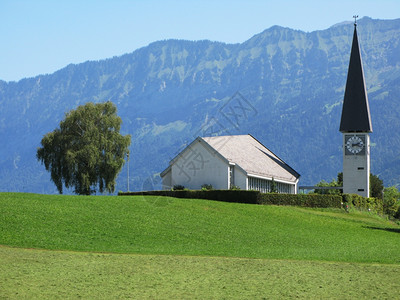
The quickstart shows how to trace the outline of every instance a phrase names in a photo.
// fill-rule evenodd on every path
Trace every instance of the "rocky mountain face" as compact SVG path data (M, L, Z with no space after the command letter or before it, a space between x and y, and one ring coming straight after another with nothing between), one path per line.
M197 136L250 133L302 175L300 185L312 185L323 179L331 181L342 168L342 138L339 125L354 25L343 23L324 30L310 33L274 26L240 44L229 44L207 41L168 40L155 42L132 53L100 61L91 61L76 65L70 65L52 74L10 82L0 81L0 191L20 191L46 193L56 192L49 175L35 157L43 135L56 128L66 112L89 101L98 102L110 100L114 102L123 121L122 134L132 134L131 157L129 164L131 190L159 188L159 173L165 169L171 159ZM400 184L400 20L376 20L364 18L358 21L358 30L373 127L371 154L372 172L380 176L386 185ZM127 190L127 167L119 174L117 190Z

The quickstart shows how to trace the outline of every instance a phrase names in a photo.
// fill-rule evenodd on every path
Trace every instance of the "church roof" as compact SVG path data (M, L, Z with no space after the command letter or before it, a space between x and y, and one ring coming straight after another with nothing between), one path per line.
M341 132L372 132L372 127L367 94L366 90L363 70L359 44L357 36L356 23L355 25L352 45L349 65L346 85L343 105L341 118L340 129Z
M233 135L229 136L225 136L205 137L201 138L227 160L231 163L238 165L241 168L249 175L253 175L287 181L291 182L295 182L300 176L297 172L271 151L263 145L251 135Z

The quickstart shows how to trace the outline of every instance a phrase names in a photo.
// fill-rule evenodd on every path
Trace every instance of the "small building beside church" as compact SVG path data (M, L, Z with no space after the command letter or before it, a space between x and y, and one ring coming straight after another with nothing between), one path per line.
M257 190L264 193L271 191L272 181L274 181L276 189L279 193L285 193L296 194L298 190L298 184L300 175L280 158L267 148L251 135L232 135L230 136L198 137L175 157L170 162L168 167L161 173L163 189L169 190L176 185L180 185L190 189L201 189L203 184L211 185L215 189L229 189L235 186L243 190Z

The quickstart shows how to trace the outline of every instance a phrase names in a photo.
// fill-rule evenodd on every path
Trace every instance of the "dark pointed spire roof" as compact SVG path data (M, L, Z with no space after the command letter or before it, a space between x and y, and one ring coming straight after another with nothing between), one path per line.
M364 76L359 45L357 36L356 23L355 23L353 39L348 72L341 118L340 129L341 132L372 132L372 127L367 94L365 85Z

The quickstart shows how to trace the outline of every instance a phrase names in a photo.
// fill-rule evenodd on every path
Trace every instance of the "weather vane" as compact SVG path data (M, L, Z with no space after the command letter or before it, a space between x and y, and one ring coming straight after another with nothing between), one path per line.
M355 21L354 22L355 27L357 25L357 21L358 15L354 15L353 17Z

